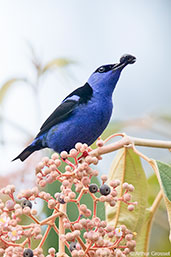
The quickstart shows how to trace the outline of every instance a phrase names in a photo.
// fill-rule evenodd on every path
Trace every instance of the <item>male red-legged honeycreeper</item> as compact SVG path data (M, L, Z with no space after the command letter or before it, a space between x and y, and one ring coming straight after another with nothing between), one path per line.
M110 121L113 107L112 99L112 95L123 68L129 64L133 64L136 60L134 56L127 54L120 58L120 62L119 63L100 66L89 78L85 85L78 88L68 95L43 124L41 127L39 132L31 144L22 151L13 161L17 159L23 161L34 152L47 147L52 149L57 152L65 151L69 152L70 149L74 148L77 142L85 143L90 146L102 133Z

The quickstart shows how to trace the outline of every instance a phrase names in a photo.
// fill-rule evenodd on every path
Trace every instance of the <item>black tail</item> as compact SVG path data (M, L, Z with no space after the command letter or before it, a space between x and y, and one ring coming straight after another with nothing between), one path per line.
M19 160L23 161L35 151L35 147L34 147L30 145L31 146L29 146L22 151L17 157L12 160L13 161L18 160L16 159L21 159Z
M43 148L40 140L37 140L34 145L32 144L25 148L17 157L12 160L13 161L18 160L16 159L21 159L19 160L23 161L27 158L34 152Z

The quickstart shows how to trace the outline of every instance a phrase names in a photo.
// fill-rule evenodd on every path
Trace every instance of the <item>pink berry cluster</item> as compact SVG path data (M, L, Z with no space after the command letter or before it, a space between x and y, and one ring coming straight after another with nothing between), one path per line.
M13 185L9 185L6 187L1 189L0 192L2 194L8 195L11 199L5 201L5 203L0 199L0 256L13 257L18 257L23 256L24 247L28 244L30 246L31 242L31 238L39 240L42 238L41 230L41 226L35 222L25 226L20 225L21 221L21 216L26 215L33 218L37 213L36 209L31 210L32 204L30 201L26 200L22 201L19 205L14 198L15 186ZM23 239L23 243L16 243L19 239ZM31 191L34 192L35 188ZM36 255L39 256L43 255Z
M101 185L99 186L91 182L93 176L98 176L98 171L92 168L91 164L96 165L102 156L94 157L91 156L91 149L85 144L77 143L75 148L68 153L64 151L59 155L55 152L51 158L46 157L36 166L36 182L38 186L22 191L17 195L18 201L14 197L15 188L12 184L0 190L0 193L7 195L9 199L4 202L0 199L0 256L11 257L44 257L42 248L47 237L52 228L59 236L59 241L63 243L69 250L71 256L83 256L92 257L109 256L124 257L128 256L130 252L135 250L136 243L132 232L123 225L119 227L109 226L106 221L100 220L96 213L98 202L103 202L108 204L112 207L120 201L128 205L128 211L132 211L138 202L131 202L131 194L134 190L133 185L127 183L121 184L119 180L108 181L107 175L101 176ZM48 208L53 210L53 214L41 221L36 217L37 211L33 208L33 204L37 199L41 199L47 203ZM56 192L54 196L40 189L48 184L52 183L57 180L61 183L60 192ZM68 202L72 202L78 207L78 214L74 221L70 221L66 211L66 207ZM79 202L85 194L89 194L93 201L93 210L88 209L86 203L82 204ZM50 248L47 257L64 256L69 256L64 253L63 254L56 252L54 248ZM27 225L21 225L21 219L22 215L28 216L31 222ZM32 250L32 239L38 240L38 247ZM62 229L57 227L55 222L57 218L62 224ZM46 230L42 236L42 226L46 225ZM102 141L98 140L98 148L103 145ZM120 188L122 195L118 194L118 188ZM66 164L62 171L62 164Z
M128 255L132 251L134 251L136 244L135 240L133 240L133 235L131 231L130 231L123 225L115 229L114 226L107 225L106 221L101 221L98 217L94 217L96 218L88 219L82 218L76 223L71 226L66 218L63 219L64 225L65 227L70 228L71 232L66 233L65 235L61 235L61 241L69 243L69 248L73 257L86 256L94 257L101 256L115 256L119 257L120 256L124 257ZM80 238L81 230L85 230L83 237L86 243L84 245Z

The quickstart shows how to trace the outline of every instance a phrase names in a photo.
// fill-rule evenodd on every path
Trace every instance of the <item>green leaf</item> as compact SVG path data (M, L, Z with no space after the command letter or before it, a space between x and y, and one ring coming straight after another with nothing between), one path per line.
M160 190L160 186L159 185L158 180L155 174L153 173L148 179L149 188L148 193L148 203L150 207L152 205L154 200L155 200L156 196ZM162 209L165 208L164 204L162 204Z
M164 191L165 194L169 201L171 201L171 165L169 165L165 163L158 161L156 161L158 168L158 169L160 176Z
M141 229L138 233L136 239L136 251L139 252L147 252L148 242L150 232L151 228L151 225L152 217L151 213L149 209L146 209L144 214L144 218L143 223Z
M170 226L170 234L169 238L171 242L171 193L170 195L171 187L171 166L168 164L158 161L151 160L151 164L157 176L160 186L161 189L163 193L163 196L165 203L167 211L169 224Z
M41 74L42 74L51 69L56 68L66 67L67 66L74 63L74 61L64 58L58 58L54 59L47 63L43 68L41 72Z
M131 231L135 232L136 248L136 252L147 252L148 248L148 244L151 227L152 219L152 214L148 206L148 182L143 169L140 158L132 149L123 148L119 150L116 156L113 161L111 169L109 175L109 180L118 179L121 181L121 187L124 182L126 182L134 185L135 189L132 195L132 200L138 202L138 204L133 212L128 212L126 203L120 202L114 207L106 206L106 212L107 222L116 227L125 224ZM120 196L123 194L122 187L118 191L118 195Z
M135 189L132 195L132 200L138 202L138 204L133 212L128 212L126 203L120 202L114 207L106 206L106 213L107 221L115 226L115 227L124 224L132 231L139 233L142 227L145 220L145 214L147 206L148 190L148 186L146 177L143 169L141 164L140 157L134 153L132 149L122 148L124 149L119 150L113 162L109 175L109 180L118 179L121 181L121 186L118 191L118 195L120 196L123 194L122 185L125 182L129 183L134 185Z

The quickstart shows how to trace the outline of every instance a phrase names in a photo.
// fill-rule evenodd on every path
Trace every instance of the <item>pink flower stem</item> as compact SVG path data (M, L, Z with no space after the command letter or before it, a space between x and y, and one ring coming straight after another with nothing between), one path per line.
M59 175L63 175L62 174L57 168L56 170Z
M97 203L95 199L93 202L94 203L93 210L93 218L97 217L96 216L96 209Z
M69 174L62 173L60 177L59 175L59 179L61 177L72 177L74 174L74 172L73 172ZM58 177L57 178L58 180ZM62 180L61 181L62 183Z
M77 200L75 199L70 199L70 202L74 202L77 203Z
M0 237L0 239L4 244L5 244L9 246L20 247L22 245L20 244L19 244L8 242L1 238L3 237Z
M48 223L51 221L55 222L53 221L62 214L61 213L61 212L55 212L57 213L53 214L47 218L40 222L41 227L43 225L49 224Z
M84 193L88 191L88 188L83 188L80 193L77 199L77 201L78 203L81 199Z
M123 237L121 237L117 240L116 240L112 246L108 247L109 249L113 248L117 248L120 242L122 241Z
M84 151L80 157L78 157L78 161L84 157L85 157L89 155L87 151Z
M39 244L37 248L41 248L43 245L47 237L52 226L50 225L49 224Z
M117 239L114 243L113 245L109 246L105 245L107 246L102 245L104 246L97 246L96 244L90 249L97 250L99 248L110 248L108 249L116 248L115 245L119 242L117 241L121 242L119 241L120 239L119 240Z
M30 239L31 238L28 238L24 241L23 242L21 245L23 247L29 242L31 242Z
M79 222L82 216L83 215L79 215L77 220L73 222L70 222L70 224L74 224Z
M21 225L23 229L28 229L32 227L32 225Z
M61 175L57 177L56 176L56 180L57 180L62 183L62 179L61 178L60 179Z
M53 228L58 235L59 233L59 231L55 223L53 224Z
M64 242L60 239L60 236L65 234L65 230L63 222L63 215L60 215L59 218L59 237L58 241L59 245L59 251L58 249L59 256L65 253L65 246ZM66 215L66 204L61 204L60 207L60 212Z
M31 241L29 237L28 239L28 246L30 249L31 245Z
M76 157L74 158L75 164L76 165L78 165L78 161Z
M67 164L74 169L75 169L75 165L67 159L65 159L61 158L61 160Z
M126 246L118 246L118 248L124 249L128 247Z
M133 202L129 202L125 201L122 197L117 199L119 201L121 201L128 205L136 205L138 203Z
M87 248L85 252L85 254L87 254L93 244L92 241Z
M112 250L113 249L118 247L123 248L117 245L122 241L123 237L122 237L118 239L112 244L114 245L108 246L98 246L96 245L89 249L92 250L96 250L100 248L107 248ZM126 248L125 246L124 248Z
M84 243L80 237L78 237L76 238L83 250L86 251L87 248L86 247ZM71 227L72 228L70 228L73 233L74 229ZM88 252L87 255L89 256Z
M14 197L12 192L11 194L10 192L9 196L15 203Z
M53 226L53 228L58 235L59 235L59 231L55 223ZM66 241L64 242L68 249L69 249L69 245L70 246L68 242Z
M27 215L33 220L36 222L34 223L40 224L40 222L31 214Z
M104 143L108 142L110 140L115 137L119 136L124 137L126 135L123 133L117 133L115 134L114 134L110 136L105 140L104 139Z
M94 201L97 201L98 199L95 195L90 192L89 193Z

